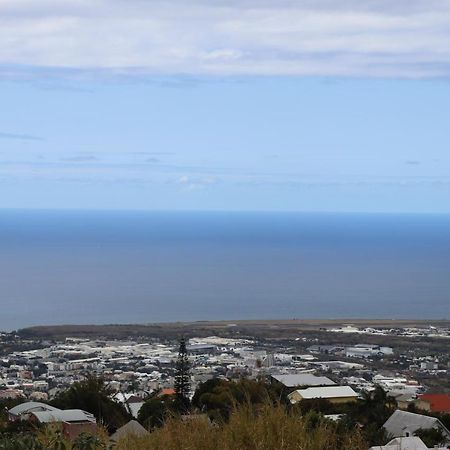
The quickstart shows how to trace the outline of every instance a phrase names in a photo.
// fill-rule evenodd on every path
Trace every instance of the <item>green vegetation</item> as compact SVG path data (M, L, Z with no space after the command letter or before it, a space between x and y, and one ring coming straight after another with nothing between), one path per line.
M80 409L89 412L95 416L98 422L105 425L110 432L125 424L131 418L123 405L113 400L112 397L114 391L108 386L103 378L98 378L89 374L85 380L75 383L67 390L57 396L51 403L54 406L61 409Z
M357 427L342 434L337 425L313 414L302 416L288 412L281 405L275 406L268 404L256 409L250 405L240 406L231 413L228 421L219 425L214 425L202 418L194 418L188 421L183 420L179 417L170 417L162 427L143 437L126 436L115 445L111 444L104 433L94 436L81 435L72 443L50 428L38 432L33 436L18 436L6 439L0 439L0 450L118 450L277 450L361 450L367 447Z
M190 449L203 450L313 450L359 450L367 448L362 436L357 428L340 433L337 425L323 418L316 420L308 416L301 416L287 411L282 405L263 404L258 409L250 405L243 405L235 409L231 413L228 421L214 426L209 421L199 417L185 422L179 418L169 418L163 427L146 436L138 438L129 436L120 441L117 446L117 450L129 450L138 448L144 450L186 450Z
M274 392L270 387L261 381L257 381L248 379L242 379L236 382L220 379L212 379L199 386L194 395L192 401L192 405L202 412L207 413L212 420L221 421L228 420L231 413L237 406L245 404L257 405L268 403L277 398Z
M370 394L365 394L358 402L346 404L333 404L324 400L304 401L292 406L280 386L265 383L261 380L242 379L235 381L220 379L209 380L198 387L190 403L182 395L154 395L146 401L140 410L138 420L151 433L140 438L129 436L112 446L107 435L131 419L124 406L112 400L112 391L102 378L88 376L85 380L74 384L51 403L62 409L82 409L95 415L100 426L97 436L81 435L71 442L66 440L57 426L37 426L25 421L9 422L4 411L0 415L0 450L28 449L33 450L133 450L138 449L163 450L288 450L292 449L313 450L341 450L366 449L372 445L381 445L389 441L381 426L397 407L380 387ZM443 436L436 430L420 430L416 433L430 447L443 443ZM326 418L325 414L343 414L342 419L336 422ZM16 401L7 401L2 407L11 407ZM448 416L440 415L444 422L448 422ZM185 366L179 369L181 373L189 369ZM179 353L183 359L183 348Z
M436 446L444 446L446 442L446 438L441 430L432 428L433 429L420 429L415 432L416 436L420 437L427 447L432 448Z
M168 417L180 415L182 412L186 412L185 402L180 402L177 396L164 395L159 397L153 397L149 399L144 403L139 412L138 419L147 429L152 429L163 426Z
M72 441L65 439L58 430L51 427L46 427L39 431L38 430L33 434L4 436L0 437L0 450L109 450L110 448L106 434L99 432L99 436L95 436L84 434L80 435Z

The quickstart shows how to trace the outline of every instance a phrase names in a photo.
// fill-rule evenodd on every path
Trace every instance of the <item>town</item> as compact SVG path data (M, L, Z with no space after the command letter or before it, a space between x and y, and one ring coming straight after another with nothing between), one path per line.
M223 329L216 329L217 333L209 335L202 328L200 337L195 335L195 327L186 338L186 347L189 364L189 391L192 395L209 380L262 380L269 385L275 385L283 389L290 404L323 400L336 405L355 402L380 388L395 405L396 418L388 419L396 425L384 425L391 438L419 439L414 432L427 426L434 428L438 422L446 442L450 444L450 432L437 418L430 422L432 415L450 413L450 328L446 326L394 327L366 327L350 324L274 334L268 332L264 338L260 332L245 331L237 324L226 324ZM9 420L21 420L36 412L34 418L40 422L59 421L65 423L68 434L72 437L95 427L95 418L90 412L80 411L68 415L48 404L75 383L83 381L87 375L101 377L107 384L112 393L112 400L123 405L133 419L137 420L144 403L153 396L175 396L176 373L180 336L136 336L125 338L71 336L55 338L30 337L22 332L0 334L2 352L0 362L0 401L8 401L16 405L9 409ZM326 414L330 420L340 420L344 414Z

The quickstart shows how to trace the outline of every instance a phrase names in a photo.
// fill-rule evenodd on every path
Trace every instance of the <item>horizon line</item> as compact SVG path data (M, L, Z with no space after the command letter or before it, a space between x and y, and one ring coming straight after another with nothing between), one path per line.
M365 211L347 210L343 211L339 210L284 210L242 209L157 209L135 208L113 208L71 207L0 207L0 212L58 212L117 213L182 213L203 214L207 213L216 214L290 214L345 215L407 215L430 216L450 216L450 212L440 211Z

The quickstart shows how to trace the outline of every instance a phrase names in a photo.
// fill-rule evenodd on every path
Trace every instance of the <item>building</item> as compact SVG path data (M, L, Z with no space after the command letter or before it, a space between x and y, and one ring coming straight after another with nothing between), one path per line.
M413 436L416 431L420 429L432 429L432 428L440 430L450 443L450 432L442 423L438 418L423 415L400 410L396 410L386 422L383 426L387 433L395 437L408 437Z
M30 401L28 402L22 403L12 408L8 412L8 417L10 421L27 420L29 419L29 415L34 412L50 411L59 411L59 409L47 404L39 402Z
M399 437L401 438L396 438L392 440L384 446L375 446L370 448L369 450L445 450L445 448L439 448L429 449L423 442L419 437Z
M24 398L25 396L22 390L14 389L9 388L11 389L4 389L0 390L0 400L7 399L17 399Z
M68 410L61 410L50 405L38 402L26 402L16 406L8 411L8 416L10 421L28 421L34 423L45 424L54 423L61 424L63 434L67 439L72 439L82 433L96 434L96 419L92 414L78 409Z
M135 436L139 437L148 434L148 432L140 423L135 420L131 420L126 424L118 429L115 433L111 435L110 440L113 442L118 442L122 438L129 436Z
M388 398L389 397L394 398L396 402L399 409L406 410L411 403L415 402L415 394L413 393L408 393L410 392L403 393L395 391L389 391L386 393Z
M299 374L287 374L271 375L271 381L274 382L281 383L285 388L306 387L331 386L337 384L327 377L319 376L309 373L301 373Z
M424 394L419 396L419 397L414 403L417 408L426 411L436 413L446 413L450 412L450 396L446 394Z
M350 386L326 386L324 387L312 387L305 389L300 389L295 391L288 395L290 402L294 404L304 400L317 400L321 399L326 400L334 404L354 402L358 399L358 395Z
M96 434L97 429L96 424L96 420L94 416L88 412L77 409L70 410L42 411L37 411L30 413L29 421L44 424L61 424L62 428L62 432L65 437L69 439L73 439L82 433L91 434Z
M199 343L197 344L192 344L187 346L187 352L192 355L196 355L213 354L217 353L217 345L211 344L207 344Z
M365 358L369 358L377 356L381 357L387 355L392 355L394 350L390 347L385 347L376 345L366 344L358 344L352 347L347 347L345 351L346 357Z
M176 392L174 388L163 388L158 394L157 396L159 397L164 396L172 396L176 395Z
M313 345L307 348L307 352L318 354L318 353L327 354L333 354L340 353L344 352L345 348L341 346L331 345L324 345L316 344L318 345Z

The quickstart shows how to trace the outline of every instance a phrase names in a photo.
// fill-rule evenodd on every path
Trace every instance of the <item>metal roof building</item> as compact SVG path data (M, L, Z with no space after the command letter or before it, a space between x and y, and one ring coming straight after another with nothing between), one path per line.
M300 374L288 374L272 375L272 379L273 379L282 384L286 387L291 388L297 387L318 386L332 386L337 384L328 378L323 376L317 376L313 374L309 373L302 373Z
M348 400L355 400L358 398L358 394L349 386L326 386L324 387L312 387L305 389L296 390L289 395L289 398L293 404L300 400L323 399L330 400L330 401L339 399Z
M50 423L57 422L76 423L85 422L96 423L95 417L90 413L77 409L72 409L70 410L42 411L37 411L32 413L40 423Z
M9 413L10 420L16 420L22 417L31 413L37 412L50 411L59 411L59 409L47 404L39 402L24 402L8 410L8 415Z
M375 446L370 448L369 450L430 450L423 442L420 438L416 437L399 437L401 438L396 438L392 440L384 446ZM435 448L432 450L446 450L443 448Z
M442 423L438 418L423 415L400 410L396 410L386 422L383 426L388 433L396 437L408 437L413 435L418 429L432 429L432 428L441 430L450 443L450 432Z

